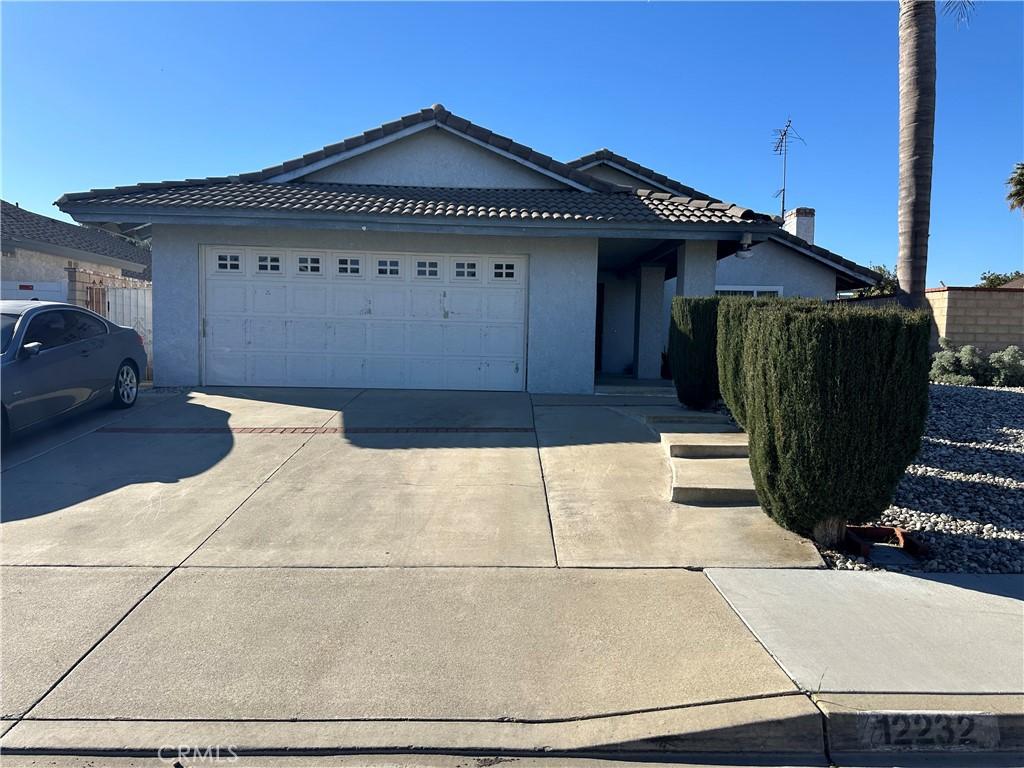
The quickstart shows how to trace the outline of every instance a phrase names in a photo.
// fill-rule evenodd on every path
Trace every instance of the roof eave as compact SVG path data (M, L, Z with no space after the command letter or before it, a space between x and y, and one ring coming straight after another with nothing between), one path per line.
M546 237L579 237L689 239L740 240L745 233L761 233L767 236L774 227L763 222L707 223L576 221L561 219L504 219L500 221L467 217L359 216L323 213L313 215L300 211L281 211L204 208L177 208L173 210L158 207L77 205L68 202L60 208L80 222L101 223L127 221L177 225L210 226L293 227L369 231L533 236Z
M880 278L874 271L851 262L851 266L825 257L809 248L803 247L798 243L784 237L774 235L769 238L775 242L793 249L833 269L846 275L854 280L859 281L862 285L853 287L869 287L877 284ZM836 254L836 258L842 258ZM844 262L849 261L843 258Z

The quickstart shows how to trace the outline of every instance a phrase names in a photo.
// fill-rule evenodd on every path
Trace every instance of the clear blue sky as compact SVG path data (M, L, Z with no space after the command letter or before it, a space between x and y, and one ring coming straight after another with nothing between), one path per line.
M2 4L2 197L48 215L62 215L50 204L63 192L138 182L251 171L300 155L438 101L468 119L564 160L605 146L717 196L765 211L774 212L781 165L771 152L772 130L790 117L807 142L792 153L788 203L817 208L817 242L861 263L896 263L897 131L897 3L457 4L6 4ZM1024 269L1024 225L1004 203L1006 177L1024 154L1024 4L980 2L969 27L957 29L950 18L940 17L937 132L929 284L973 284L981 271Z

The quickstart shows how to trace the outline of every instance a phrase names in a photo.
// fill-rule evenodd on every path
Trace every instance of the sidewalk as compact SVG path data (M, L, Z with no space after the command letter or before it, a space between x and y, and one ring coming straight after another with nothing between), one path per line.
M107 620L96 609L99 596L144 592L159 575L156 569L83 568L77 586L34 568L5 568L7 617L26 622L26 631L4 647L5 701L29 702L24 718L0 740L8 755L21 750L153 754L165 744L229 745L248 754L408 751L482 754L688 755L714 762L725 756L863 766L911 754L959 753L965 759L1016 754L1024 745L1024 651L1019 581L1005 576L970 580L966 587L893 574L712 568L709 572L524 568L302 569L190 568L175 571L35 706L38 650L69 658ZM940 714L956 725L951 744L922 733L925 726L944 728ZM910 743L883 739L887 728L900 728L900 717L911 719ZM56 600L55 589L63 600L58 612L34 610Z

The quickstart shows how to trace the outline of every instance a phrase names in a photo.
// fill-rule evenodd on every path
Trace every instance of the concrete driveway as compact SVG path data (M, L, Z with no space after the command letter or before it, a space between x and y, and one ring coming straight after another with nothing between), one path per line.
M69 423L69 441L17 447L4 461L2 560L7 565L98 566L298 566L321 567L418 566L814 566L820 563L811 545L779 528L756 509L702 509L672 504L665 498L669 472L655 434L627 415L631 398L531 398L528 394L367 390L213 389L166 397L115 421L90 422L93 432Z
M1 724L6 748L155 749L163 744L243 742L255 750L296 747L392 748L396 742L440 749L586 748L615 742L643 752L658 738L716 752L744 743L754 751L815 752L821 745L820 717L702 574L664 567L753 566L813 567L820 562L810 544L778 528L758 510L701 510L667 502L669 472L657 436L627 414L633 397L531 397L527 394L336 390L213 389L160 397L152 394L128 415L99 414L63 427L63 436L28 441L4 457L1 540L3 606Z

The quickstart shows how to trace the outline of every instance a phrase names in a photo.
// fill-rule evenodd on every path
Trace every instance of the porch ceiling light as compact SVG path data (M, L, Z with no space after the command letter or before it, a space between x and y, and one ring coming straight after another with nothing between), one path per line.
M752 234L749 232L745 232L741 238L739 247L735 255L741 259L749 259L752 255L751 251L752 243Z

